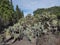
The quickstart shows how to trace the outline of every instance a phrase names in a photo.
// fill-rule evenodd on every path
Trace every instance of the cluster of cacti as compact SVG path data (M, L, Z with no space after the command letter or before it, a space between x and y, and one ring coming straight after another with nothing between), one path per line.
M54 29L57 30L56 26L57 27L57 19L56 19L53 17L53 18L51 18L52 17L52 15L50 15L49 13L48 14L47 13L42 15L38 15L36 17L32 17L30 16L30 19L27 18L21 18L21 20L19 20L20 21L12 26L11 26L8 29L5 29L5 35L6 37L5 38L10 38L10 37L14 37L14 40L19 38L23 38L23 36L26 36L30 41L33 40L33 38L35 38L41 35L42 33L47 34L48 31L50 31ZM54 14L53 16L55 16ZM55 28L53 28L55 26ZM49 14L49 15L48 14ZM52 27L53 26L53 27Z
M1 43L3 38L1 34L0 37L0 43Z

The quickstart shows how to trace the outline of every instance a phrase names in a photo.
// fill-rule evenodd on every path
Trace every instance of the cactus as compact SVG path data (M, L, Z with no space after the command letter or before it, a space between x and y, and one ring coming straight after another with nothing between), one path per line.
M11 34L9 29L5 29L5 33L6 39L7 39L11 38Z
M42 15L36 15L36 17L34 17L34 20L32 16L31 18L21 18L21 20L20 19L18 23L15 24L13 26L11 26L8 29L5 29L6 38L8 35L13 36L15 41L19 37L21 38L22 37L23 38L23 36L26 36L28 39L32 41L33 37L37 37L40 36L42 33L47 33L48 30L50 30L51 27L50 26L52 26L49 23L51 23L52 25L54 25L54 26L57 25L57 20L55 19L55 15L53 15L54 17L52 17L52 15L49 14L50 14L45 12ZM45 28L45 26L49 28ZM48 26L46 26L46 23ZM37 19L35 20L35 19ZM31 22L31 21L33 21ZM19 32L17 33L17 32ZM52 18L51 18L52 17ZM36 22L36 23L35 23ZM48 27L49 26L49 27ZM24 34L24 35L23 34ZM23 35L23 36L22 35Z
M33 37L33 33L31 29L30 28L26 28L26 30L24 30L24 36L25 34L27 38L31 41Z
M0 44L3 40L3 38L1 34L0 37Z

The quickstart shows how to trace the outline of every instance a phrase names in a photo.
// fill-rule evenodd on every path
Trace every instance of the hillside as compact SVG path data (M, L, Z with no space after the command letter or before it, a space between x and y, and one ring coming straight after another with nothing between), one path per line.
M35 14L41 14L45 12L48 12L52 14L59 15L60 17L60 6L53 6L55 7L45 8L38 9L33 12L35 16Z
M16 9L14 11L14 7L12 1L12 0L11 1L7 0L2 0L0 4L0 44L3 45L8 45L6 44L13 45L21 45L19 44L24 45L24 44L26 45L30 44L28 45L59 45L60 43L59 44L60 38L60 6L56 6L48 8L36 9L38 10L33 11L33 15L29 14L28 13L26 17L24 17L23 11L19 9L18 5L16 5Z

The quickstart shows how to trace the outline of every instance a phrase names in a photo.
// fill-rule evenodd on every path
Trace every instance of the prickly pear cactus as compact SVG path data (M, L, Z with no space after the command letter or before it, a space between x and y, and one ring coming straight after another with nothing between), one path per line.
M11 38L11 34L9 29L5 29L5 37L8 41L9 38Z

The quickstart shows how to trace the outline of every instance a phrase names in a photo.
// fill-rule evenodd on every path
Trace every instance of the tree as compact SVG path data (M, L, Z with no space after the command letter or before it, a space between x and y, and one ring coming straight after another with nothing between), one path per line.
M3 29L5 27L3 25L3 21L1 17L0 18L0 34Z
M8 0L0 0L0 16L2 21L3 19L3 22L0 22L2 24L3 23L2 27L3 26L5 28L6 28L11 25L13 25L13 23L11 23L13 18L14 12L13 4Z
M55 7L46 8L38 9L33 12L34 15L38 14L42 14L44 12L50 12L50 14L55 14L57 17L59 15L60 17L60 13L59 9L60 11L60 6L53 6Z
M12 19L12 15L14 12L12 7L9 1L10 0L2 0L0 6L0 10L1 16L4 21L5 25L8 25L5 23L8 23L10 19L11 20Z
M24 16L23 12L19 9L18 5L16 5L16 12L17 20L23 17Z

